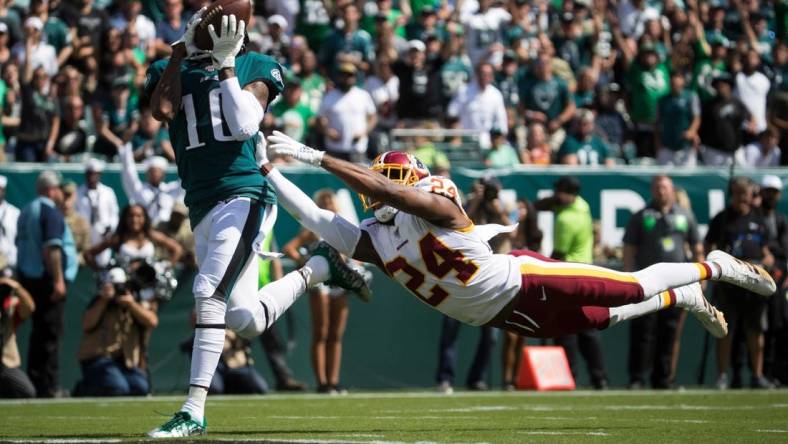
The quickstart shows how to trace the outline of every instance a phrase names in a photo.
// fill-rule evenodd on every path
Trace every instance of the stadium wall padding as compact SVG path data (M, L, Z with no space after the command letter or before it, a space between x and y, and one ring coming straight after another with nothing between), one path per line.
M344 344L342 383L350 388L382 388L429 387L434 385L441 315L416 299L378 270L374 270L373 303L365 304L353 299ZM702 231L710 219L724 205L726 185L731 171L724 169L700 168L673 171L655 167L588 168L580 169L563 167L541 168L521 168L491 171L453 170L453 178L461 190L469 190L474 179L493 173L506 189L533 200L551 190L553 182L562 175L571 174L580 178L583 188L580 194L590 203L595 220L601 218L603 243L617 244L630 214L648 200L650 179L653 175L666 172L672 176L677 186L687 191ZM149 353L153 389L158 393L180 392L186 389L189 370L188 356L179 350L179 344L190 337L189 315L193 302L190 292L192 276L182 274L175 298L160 309L160 326L154 331ZM60 355L62 387L70 390L81 376L75 356L81 334L80 317L95 289L94 273L82 267L75 283L70 286L67 299L65 329ZM304 295L276 325L281 335L285 339L290 363L297 377L315 386L309 355L310 325L308 302ZM705 335L698 323L690 315L685 324L676 382L684 386L697 385L699 370L705 369L705 384L711 384L715 378L713 340L706 359L702 362ZM621 386L627 384L627 358L629 325L623 324L602 332L605 360L611 384ZM7 200L20 208L35 196L35 178L44 166L31 164L0 165L0 173L8 177ZM309 195L323 187L345 188L336 178L314 168L286 168L285 174ZM456 386L463 387L479 336L473 327L463 326L460 334ZM300 226L281 210L274 232L280 246L295 235ZM116 190L121 208L127 201L121 187L118 166L109 165L101 180ZM274 382L260 345L255 340L253 347L256 365L272 387ZM499 333L488 380L495 387L500 387L500 337ZM775 174L788 184L788 169L766 169L735 172L759 180L764 174ZM78 165L57 165L65 178L82 183L82 167ZM540 214L540 224L546 235L544 253L550 253L552 215ZM23 359L26 364L30 322L20 328L19 343ZM589 381L582 363L578 382L584 386ZM352 198L359 219L363 217L360 203ZM784 193L780 208L788 211L788 199ZM167 178L175 179L175 171L171 168ZM344 199L346 207L352 199Z

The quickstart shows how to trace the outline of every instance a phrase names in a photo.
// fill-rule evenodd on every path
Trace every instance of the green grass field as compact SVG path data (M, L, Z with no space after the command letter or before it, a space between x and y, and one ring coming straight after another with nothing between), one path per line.
M362 442L509 443L542 442L554 443L613 442L751 443L788 442L788 391L755 392L749 391L691 391L682 392L646 392L500 393L458 393L448 396L425 392L360 393L346 396L278 395L259 397L210 397L208 404L209 435L196 440L279 442ZM61 442L82 439L117 441L141 439L142 434L167 419L163 414L170 414L180 406L182 397L157 397L146 399L103 399L19 402L9 401L0 402L0 441L44 441Z

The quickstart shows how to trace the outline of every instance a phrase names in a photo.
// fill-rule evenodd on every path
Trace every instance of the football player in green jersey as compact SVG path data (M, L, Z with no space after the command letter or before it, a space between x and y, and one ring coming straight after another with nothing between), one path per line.
M274 59L258 53L244 51L245 23L232 15L222 17L219 33L211 24L207 29L213 42L212 51L201 51L193 45L194 31L202 19L204 7L190 21L182 38L174 43L170 60L153 63L148 71L145 88L155 118L167 122L194 234L196 255L199 271L193 285L197 317L191 367L189 396L181 409L171 420L147 434L155 438L181 437L205 433L207 426L204 416L206 395L224 344L225 328L230 328L246 338L260 334L278 318L306 288L322 281L334 282L351 290L369 292L361 275L340 263L338 255L323 251L309 260L306 265L257 291L258 271L255 254L264 254L261 246L276 220L276 197L257 167L265 160L265 143L258 129L269 104L283 90L282 69Z

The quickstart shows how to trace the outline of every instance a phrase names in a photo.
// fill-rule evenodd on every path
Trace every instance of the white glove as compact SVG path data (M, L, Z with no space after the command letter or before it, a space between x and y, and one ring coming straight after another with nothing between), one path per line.
M234 15L224 15L222 18L220 35L217 35L212 24L208 26L208 30L213 42L212 56L214 64L214 68L218 69L227 68L234 68L235 64L235 57L243 46L245 33L245 24L242 19L239 23Z
M265 137L262 132L258 132L258 138L255 144L255 158L258 168L267 163L268 163L267 152L267 145Z
M199 10L191 17L186 26L184 34L177 40L170 45L174 46L181 43L185 44L187 50L187 54L190 55L200 50L195 46L193 42L195 30L202 20L202 16L207 8L207 5Z
M302 162L318 167L320 166L324 155L323 151L316 150L298 142L280 131L274 131L272 135L268 137L269 149L273 154L281 156L293 158Z

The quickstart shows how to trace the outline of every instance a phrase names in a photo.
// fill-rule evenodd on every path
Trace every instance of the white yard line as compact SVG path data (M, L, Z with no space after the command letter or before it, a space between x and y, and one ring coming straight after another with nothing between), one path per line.
M264 400L273 402L283 400L301 399L306 400L379 399L416 398L496 398L500 397L523 398L529 398L538 397L542 398L607 397L615 397L642 396L650 391L611 390L602 392L581 390L573 391L551 392L520 391L514 392L500 392L496 391L484 392L456 392L451 395L424 390L407 392L370 392L352 393L341 396L329 396L318 394L280 394L239 396L235 395L221 395L211 396L211 402L235 402L247 400ZM0 405L31 404L80 403L87 402L97 402L108 405L118 403L145 402L182 402L185 395L167 395L165 396L133 397L101 398L70 398L50 399L0 400ZM713 389L691 389L679 392L652 391L656 394L683 396L704 394L709 395L718 394L728 396L759 395L766 396L773 395L773 392L762 390L745 390L727 391L723 393ZM788 406L788 404L774 404L780 407Z

